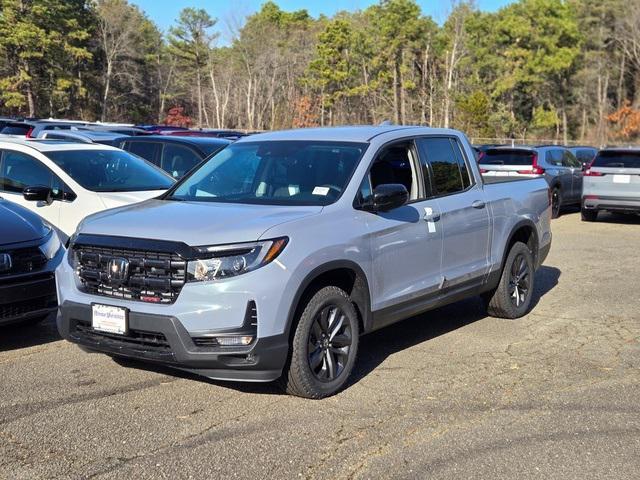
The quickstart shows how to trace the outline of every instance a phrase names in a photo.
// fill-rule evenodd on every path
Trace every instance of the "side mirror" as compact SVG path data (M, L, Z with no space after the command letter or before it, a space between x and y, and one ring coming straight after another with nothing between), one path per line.
M50 187L42 186L27 186L23 191L23 196L25 200L30 201L40 201L44 202L49 206L53 201L53 193Z
M377 212L385 212L402 206L407 203L409 196L408 192L405 186L401 184L383 184L378 186L374 189L369 210Z

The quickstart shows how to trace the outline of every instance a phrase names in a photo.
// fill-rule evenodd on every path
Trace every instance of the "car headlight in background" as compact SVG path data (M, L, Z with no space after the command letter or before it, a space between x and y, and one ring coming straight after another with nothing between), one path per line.
M42 252L49 260L55 257L61 246L61 243L58 236L57 232L52 228L46 241L41 245L39 247Z
M285 237L275 239L256 242L218 246L202 247L196 247L199 258L188 262L187 267L187 279L192 282L217 280L237 276L257 269L275 260L285 247L289 239Z

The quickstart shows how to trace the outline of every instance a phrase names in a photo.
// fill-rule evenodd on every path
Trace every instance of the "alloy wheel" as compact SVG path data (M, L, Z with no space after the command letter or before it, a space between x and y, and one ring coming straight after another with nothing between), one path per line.
M337 305L330 305L323 308L314 318L308 340L308 362L312 373L318 380L326 382L332 381L339 377L344 370L349 358L352 342L352 333L350 324L344 312Z
M508 292L513 304L517 307L525 303L530 289L530 270L528 262L523 254L519 254L514 260L511 267Z

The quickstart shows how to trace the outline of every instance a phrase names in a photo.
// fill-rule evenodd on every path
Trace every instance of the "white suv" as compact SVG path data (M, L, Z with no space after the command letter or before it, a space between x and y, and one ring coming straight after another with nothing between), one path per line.
M57 228L64 242L73 234L81 220L88 215L107 209L134 203L158 196L173 184L174 180L160 169L140 158L116 148L103 145L80 144L71 142L44 140L12 140L0 140L0 195L5 199L21 205L36 213Z

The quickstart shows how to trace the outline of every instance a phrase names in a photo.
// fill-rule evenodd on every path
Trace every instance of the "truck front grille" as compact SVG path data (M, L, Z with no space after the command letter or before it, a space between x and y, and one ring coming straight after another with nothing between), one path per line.
M116 298L162 304L169 304L174 303L185 283L186 261L176 254L171 253L123 249L118 248L78 245L72 249L78 266L77 270L84 291L91 294ZM126 261L128 266L126 276L116 281L110 278L109 265L113 259Z
M47 259L40 249L36 246L32 247L22 248L6 251L0 249L0 253L9 253L11 260L11 268L7 271L0 272L0 277L26 274L40 270L47 264Z

